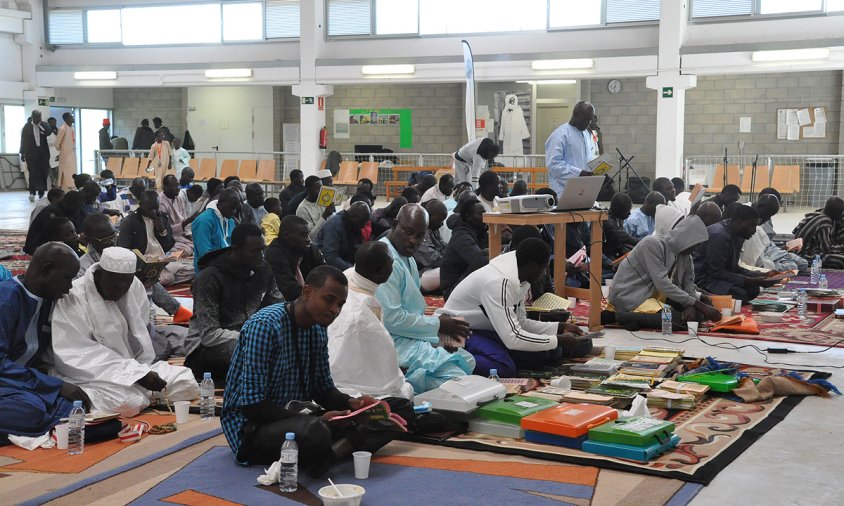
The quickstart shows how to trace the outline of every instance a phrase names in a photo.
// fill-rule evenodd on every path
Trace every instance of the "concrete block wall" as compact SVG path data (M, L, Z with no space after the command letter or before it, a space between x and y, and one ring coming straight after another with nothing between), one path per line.
M126 137L131 148L135 131L140 125L141 120L145 118L150 121L150 127L154 128L152 119L159 116L175 136L182 137L185 131L187 123L187 88L154 87L156 88L114 88L114 103L112 131L114 135Z
M636 155L630 165L642 176L654 179L655 167L656 121L656 91L646 88L644 78L619 79L622 83L622 91L617 94L610 93L607 87L609 80L592 80L583 88L589 90L590 101L594 104L603 136L603 145L606 152L615 153L616 147L628 157ZM536 139L543 144L545 139Z
M463 114L464 88L462 84L443 83L439 84L392 84L336 85L334 89L335 95L326 98L326 119L329 132L328 149L343 152L353 152L355 144L380 144L397 152L447 153L455 151L465 140L465 129L463 125ZM399 148L399 125L351 125L350 139L333 139L333 125L334 109L412 109L413 148Z
M730 153L738 154L740 142L744 142L743 154L836 154L840 152L839 138L842 103L842 71L816 72L757 74L729 76L699 76L697 88L688 90L686 96L685 155L721 155L726 147ZM827 120L826 138L795 141L777 140L777 108L808 108L820 106L826 108ZM740 117L751 117L751 133L739 133Z

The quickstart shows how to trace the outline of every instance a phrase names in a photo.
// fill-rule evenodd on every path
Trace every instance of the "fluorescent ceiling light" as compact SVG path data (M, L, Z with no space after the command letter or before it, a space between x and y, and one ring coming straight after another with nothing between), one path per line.
M593 68L593 59L562 59L560 60L536 60L531 62L531 66L533 70L556 70L579 69L588 69Z
M85 71L81 72L74 72L74 79L79 80L113 80L117 79L117 72L113 71Z
M411 64L396 64L394 65L366 65L361 67L362 74L367 75L379 75L402 74L415 74L415 65Z
M567 85L576 84L577 81L572 79L564 79L562 80L548 80L526 81L515 81L518 83L527 84L548 85Z
M828 48L808 48L804 49L782 50L758 51L752 52L752 61L757 62L773 62L803 60L820 60L829 58L830 52Z
M248 68L242 68L240 69L209 69L205 71L205 78L247 78L252 77L252 69Z

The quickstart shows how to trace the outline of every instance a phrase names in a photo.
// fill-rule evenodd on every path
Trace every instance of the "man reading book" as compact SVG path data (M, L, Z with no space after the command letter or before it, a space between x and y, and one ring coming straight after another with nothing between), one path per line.
M264 308L252 316L242 328L229 371L221 419L224 432L237 461L244 465L272 463L277 460L286 431L295 433L300 453L299 469L311 476L320 476L332 463L356 450L375 452L389 442L396 433L345 419L331 420L378 401L368 396L353 398L337 390L330 373L326 328L336 319L346 301L349 283L341 271L331 266L320 266L311 271L306 280L301 296L293 302L277 304ZM388 399L392 410L410 422L413 416L412 405L405 399ZM290 401L312 401L318 404L298 402Z

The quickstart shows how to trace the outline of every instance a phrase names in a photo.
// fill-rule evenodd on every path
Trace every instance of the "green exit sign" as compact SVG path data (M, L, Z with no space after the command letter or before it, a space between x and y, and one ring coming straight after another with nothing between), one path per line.
M663 87L662 90L662 97L665 98L673 98L674 94L673 87Z
M301 102L304 105L313 105L314 103L314 97L302 97Z

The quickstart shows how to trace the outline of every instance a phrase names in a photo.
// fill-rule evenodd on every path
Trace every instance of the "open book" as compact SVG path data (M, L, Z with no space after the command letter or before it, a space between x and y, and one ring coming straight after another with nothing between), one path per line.
M332 205L338 207L342 205L345 195L345 189L342 187L337 187L323 186L321 189L316 201L317 205L327 208Z
M532 306L524 308L528 311L547 312L555 310L567 310L570 304L568 300L555 294L549 292L544 294L532 302Z
M158 281L161 273L168 264L179 259L184 252L180 250L162 259L155 257L145 257L138 249L132 250L138 258L136 270L136 276L147 286L151 285Z
M399 415L392 412L387 402L383 401L379 401L365 406L348 414L331 418L330 421L346 420L347 419L357 422L375 424L391 430L399 430L407 433L407 422Z

